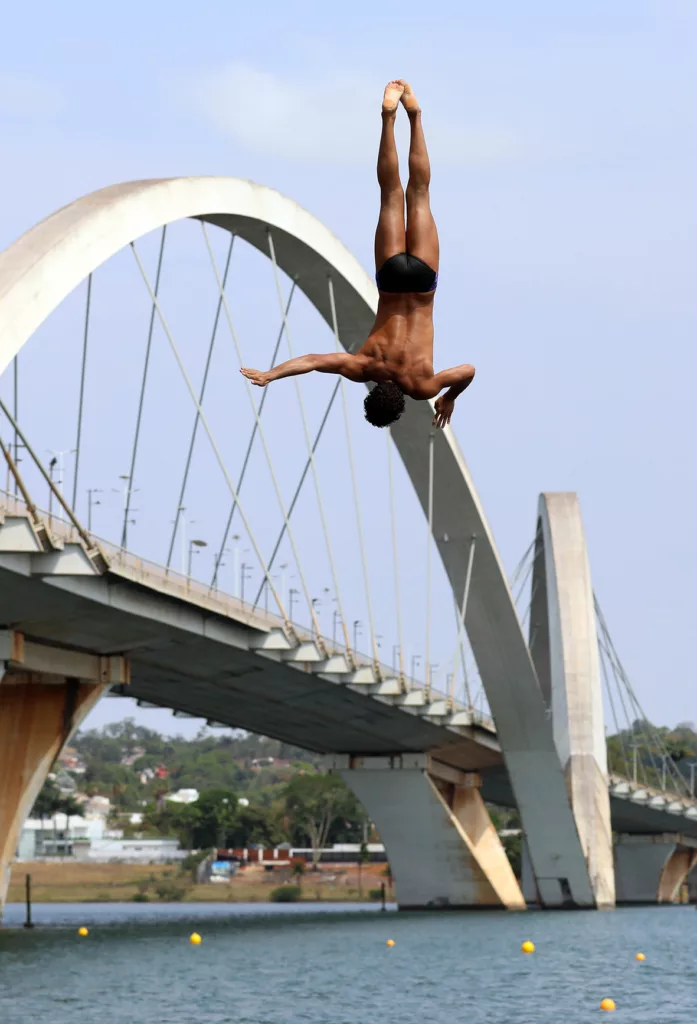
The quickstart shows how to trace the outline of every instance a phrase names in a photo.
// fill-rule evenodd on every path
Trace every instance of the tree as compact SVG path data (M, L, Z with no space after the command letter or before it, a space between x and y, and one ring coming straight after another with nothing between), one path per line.
M346 796L346 788L340 778L334 774L300 774L292 778L286 788L285 800L286 810L295 830L301 830L309 837L312 853L312 864L315 869L328 838L331 827Z
M41 819L52 816L57 813L63 813L70 816L80 816L81 808L72 795L65 795L60 792L54 780L47 778L44 785L39 793L32 809L31 814Z

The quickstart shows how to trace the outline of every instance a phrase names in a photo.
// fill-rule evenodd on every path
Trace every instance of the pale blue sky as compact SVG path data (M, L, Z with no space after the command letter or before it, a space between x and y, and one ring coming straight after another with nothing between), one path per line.
M472 361L479 372L452 421L507 566L510 570L532 535L539 490L577 490L581 496L595 587L627 669L650 716L663 723L697 718L693 641L696 615L694 517L697 483L694 454L697 317L697 81L697 7L687 0L622 0L566 5L538 0L428 5L319 4L122 3L115 7L45 1L4 11L0 57L0 247L64 202L120 179L188 174L230 174L277 187L324 221L370 270L377 199L373 166L381 88L388 77L409 77L420 98L433 161L433 204L442 237L441 280L436 307L436 365ZM109 701L94 718L115 714ZM251 330L259 318L250 312L243 321ZM290 389L278 403L296 401Z

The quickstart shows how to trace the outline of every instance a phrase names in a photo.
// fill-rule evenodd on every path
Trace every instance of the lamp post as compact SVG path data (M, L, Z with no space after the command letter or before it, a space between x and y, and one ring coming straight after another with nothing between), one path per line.
M103 493L103 489L99 488L87 488L88 504L88 532L91 532L92 528L92 510L94 505L101 505L101 501L99 499L93 500L93 494Z
M293 618L293 606L295 599L299 592L296 588L291 587L288 592L289 614L289 619L292 624Z
M283 599L286 593L286 570L288 567L288 563L281 563L279 567L281 574L281 580L280 593Z
M362 629L362 622L359 620L354 620L353 625L353 649L355 653L357 650L357 642L358 636Z
M58 460L55 455L49 462L49 474L51 482L54 482L54 471ZM49 487L49 522L52 516L53 496L53 489Z
M400 650L400 645L392 645L392 666L394 671L398 670L397 669L397 655Z
M251 578L251 572L252 566L249 565L243 562L240 568L240 598L243 604L244 602L245 581Z
M337 621L340 620L340 612L336 607L333 611L332 636L333 647L336 648L336 631Z
M207 541L200 539L191 539L188 546L188 578L191 578L192 572L192 558L195 548L199 549L207 547ZM199 551L195 552L199 554Z
M239 571L239 548L238 543L241 535L235 534L232 536L233 544L233 588L234 586L233 596L237 596L237 583Z

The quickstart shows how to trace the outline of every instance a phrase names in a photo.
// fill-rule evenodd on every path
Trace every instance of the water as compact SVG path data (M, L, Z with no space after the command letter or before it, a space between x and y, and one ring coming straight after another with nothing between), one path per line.
M22 930L23 907L9 905L0 935L0 1023L19 1024L41 1020L56 1024L374 1024L579 1024L607 1017L598 1010L602 997L611 996L618 1006L613 1020L644 1024L684 1024L697 1018L697 914L693 907L624 909L613 912L382 914L373 908L288 905L267 906L211 905L84 904L35 906L36 930ZM538 949L532 957L520 954L520 943L530 937ZM187 939L193 929L203 936L202 946L192 948ZM79 939L75 931L82 923L91 928L87 939ZM643 965L633 959L639 949L648 957ZM394 949L384 945L387 938L395 939Z

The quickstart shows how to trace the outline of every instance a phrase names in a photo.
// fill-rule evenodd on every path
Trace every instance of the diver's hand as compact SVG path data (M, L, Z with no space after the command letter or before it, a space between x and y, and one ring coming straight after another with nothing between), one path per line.
M255 385L258 386L263 387L267 385L271 379L270 373L241 367L240 372Z
M435 413L432 425L437 428L443 428L449 424L455 405L455 400L446 395L442 395L435 401Z

